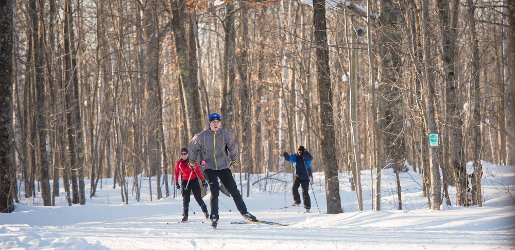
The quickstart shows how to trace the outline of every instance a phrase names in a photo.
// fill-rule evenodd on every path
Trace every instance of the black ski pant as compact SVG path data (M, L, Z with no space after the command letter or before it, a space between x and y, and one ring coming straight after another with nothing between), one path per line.
M209 186L211 191L211 200L210 198L211 214L212 218L219 219L218 212L219 212L218 199L220 190L220 186L218 180L225 186L231 195L233 199L238 210L242 215L248 213L247 208L238 189L235 181L232 175L231 169L227 169L217 170L208 169L204 170L205 175L206 175L209 182Z
M302 188L302 193L304 204L304 208L309 209L311 208L311 205L309 193L309 180L302 180L297 176L296 175L293 185L292 190L294 202L299 204L301 203L300 198L299 192L298 190L300 185Z
M191 193L193 193L193 195L195 199L201 208L203 212L207 212L207 208L205 203L202 199L201 193L201 189L197 178L193 179L188 182L188 180L182 180L182 189L183 203L183 207L184 211L187 211L189 207Z

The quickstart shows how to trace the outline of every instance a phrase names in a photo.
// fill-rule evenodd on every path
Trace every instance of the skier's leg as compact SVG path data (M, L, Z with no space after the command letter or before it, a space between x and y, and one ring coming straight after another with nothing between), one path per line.
M241 214L245 214L248 213L246 206L238 189L230 169L228 169L218 170L219 174L220 180L222 183L227 189L233 198L233 199L238 210Z
M192 187L193 196L199 205L202 211L206 218L207 219L209 218L209 214L207 210L207 206L203 200L202 200L200 184L199 185L198 179L193 181L193 185L190 181L190 184Z
M190 181L190 185L192 189L193 195L195 199L199 205L201 207L206 205L202 199L200 186L198 182L198 178L197 180L194 180Z
M211 192L210 204L211 208L211 214L212 218L218 218L218 203L219 189L219 185L217 175L214 170L210 169L203 170L206 175L209 181L209 185Z
M310 209L311 207L311 205L309 193L309 180L302 180L301 182L302 188L302 192L304 204L305 209Z
M183 209L187 209L189 208L190 196L191 192L190 194L191 189L190 188L186 189L183 188L187 186L186 185L187 181L182 181L182 185L183 189L182 188L183 205Z
M183 212L182 217L183 215L182 222L186 222L188 219L188 214L190 198L190 188L186 189L183 188L182 192L183 200ZM182 187L186 187L187 181L183 181L182 183Z
M301 203L300 196L298 189L299 189L301 183L299 177L295 177L294 182L292 187L292 191L294 202L294 204L299 204Z

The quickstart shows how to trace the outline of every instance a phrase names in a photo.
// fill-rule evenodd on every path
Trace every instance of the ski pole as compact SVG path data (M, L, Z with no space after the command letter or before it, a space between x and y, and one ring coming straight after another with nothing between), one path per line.
M187 183L185 188L183 189L186 190L187 190L191 177L191 176L193 172L194 171L190 172L190 175L189 175Z
M313 186L310 180L310 183L313 195L316 203L318 212L320 213L320 211L316 197L314 191Z
M315 204L316 202L318 212L320 213L320 211L316 197L314 191L313 186L311 180L309 180L309 181L312 191L315 201ZM305 161L303 157L302 160L303 160L306 171L306 175L307 173L309 177L309 174L307 166Z
M231 211L231 209L227 207L224 203L219 200L221 199L218 200L219 204L220 204L226 208L230 213Z

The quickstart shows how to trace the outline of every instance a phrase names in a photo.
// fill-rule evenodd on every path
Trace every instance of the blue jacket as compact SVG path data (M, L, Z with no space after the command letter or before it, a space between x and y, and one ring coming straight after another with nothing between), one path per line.
M291 162L295 164L295 172L296 176L300 178L302 180L309 180L312 176L311 163L313 159L313 157L309 154L308 150L303 152L302 156L297 154L292 154L288 157L284 157L286 161L287 161Z

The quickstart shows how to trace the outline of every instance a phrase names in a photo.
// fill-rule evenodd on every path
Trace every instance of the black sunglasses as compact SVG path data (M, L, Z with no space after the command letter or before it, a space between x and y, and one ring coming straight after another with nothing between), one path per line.
M181 153L181 155L187 155L189 153Z

